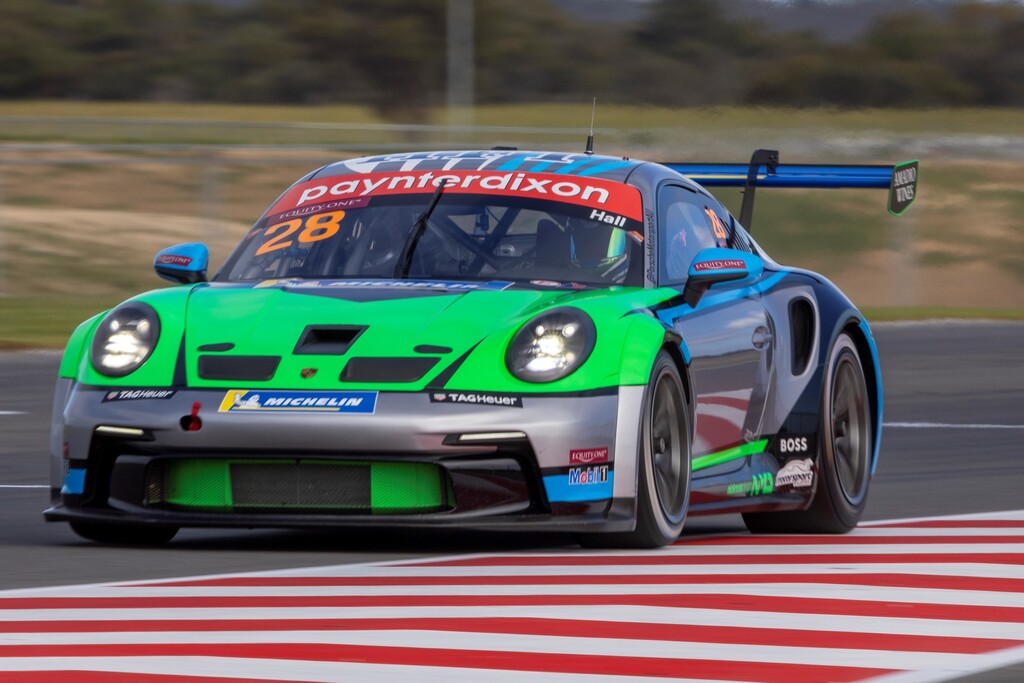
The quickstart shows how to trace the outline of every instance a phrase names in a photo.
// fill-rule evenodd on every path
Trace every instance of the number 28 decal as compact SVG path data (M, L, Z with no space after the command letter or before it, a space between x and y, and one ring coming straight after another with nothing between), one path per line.
M255 257L274 251L286 248L294 244L293 235L301 243L306 244L330 238L340 230L340 223L346 215L346 211L336 211L309 216L304 219L294 219L272 225L265 230L264 234L268 239L255 251Z
M705 213L712 228L717 239L727 239L728 235L727 229L717 214L712 209L705 207Z

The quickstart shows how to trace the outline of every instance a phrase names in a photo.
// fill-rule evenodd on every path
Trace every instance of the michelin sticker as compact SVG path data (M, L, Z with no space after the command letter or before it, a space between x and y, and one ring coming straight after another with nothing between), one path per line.
M775 483L777 487L786 485L790 485L796 488L806 488L812 485L814 476L812 467L813 461L809 458L799 460L792 460L787 462L777 473L775 479Z
M219 406L219 412L301 412L374 414L378 392L368 391L334 391L314 392L292 391L238 390L228 390Z

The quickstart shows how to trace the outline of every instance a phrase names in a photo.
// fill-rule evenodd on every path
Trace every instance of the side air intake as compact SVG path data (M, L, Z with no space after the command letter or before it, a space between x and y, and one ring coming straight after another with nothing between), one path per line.
M799 298L791 301L789 307L791 328L792 350L792 360L791 367L793 375L802 375L806 370L810 359L816 321L813 307L807 299Z

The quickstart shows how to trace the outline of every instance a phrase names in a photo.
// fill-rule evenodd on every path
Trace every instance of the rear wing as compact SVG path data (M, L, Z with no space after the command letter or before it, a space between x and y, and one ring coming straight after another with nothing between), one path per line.
M917 187L918 161L914 160L889 166L843 165L780 165L778 151L759 149L754 152L749 164L683 163L664 163L663 165L684 175L705 187L744 187L744 192L740 223L750 231L756 187L839 189L844 188L876 188L889 190L888 209L894 216L904 213L914 201Z

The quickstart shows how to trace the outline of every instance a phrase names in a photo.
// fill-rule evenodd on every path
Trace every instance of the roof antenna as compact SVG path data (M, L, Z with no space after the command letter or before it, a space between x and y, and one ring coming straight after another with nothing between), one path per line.
M591 157L594 153L594 123L596 112L596 96L593 100L590 130L586 143L585 154Z

